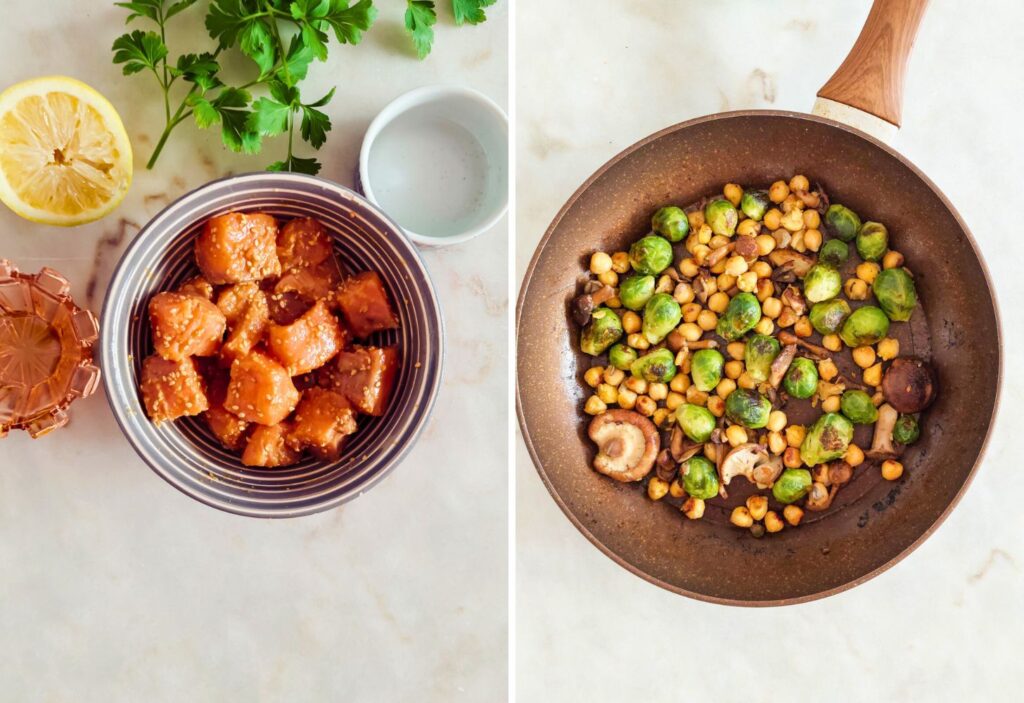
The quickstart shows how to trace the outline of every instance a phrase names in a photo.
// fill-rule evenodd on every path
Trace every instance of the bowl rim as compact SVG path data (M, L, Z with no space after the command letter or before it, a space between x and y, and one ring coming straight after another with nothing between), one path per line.
M422 435L435 407L443 379L446 356L446 324L436 287L419 250L410 242L403 229L375 204L352 189L326 178L293 172L252 171L214 179L186 192L166 205L140 228L119 258L108 283L100 313L101 328L96 357L103 372L102 377L106 399L121 433L135 452L151 470L180 492L201 503L227 513L249 518L280 519L302 517L332 509L357 498L378 484L405 460ZM126 262L132 252L140 245L151 226L168 212L190 199L208 191L245 181L269 179L280 182L299 182L333 189L362 203L407 244L408 251L422 272L427 296L428 308L433 309L438 325L438 346L437 371L418 409L418 419L411 429L407 441L390 461L360 484L356 491L343 493L328 500L315 499L299 507L279 508L255 508L249 505L219 500L193 490L188 483L178 480L175 472L166 470L154 462L142 451L128 427L123 412L115 401L116 389L112 388L113 375L106 372L107 361L116 365L109 326L102 323L116 302L112 294L119 279L127 279Z

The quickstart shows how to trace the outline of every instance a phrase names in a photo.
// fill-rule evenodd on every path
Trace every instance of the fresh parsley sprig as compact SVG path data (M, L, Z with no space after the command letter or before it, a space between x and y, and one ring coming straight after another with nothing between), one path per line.
M433 27L436 23L437 17L434 0L407 0L407 9L404 17L406 33L410 35L419 58L424 59L431 51L434 39ZM486 20L484 8L493 5L498 0L451 0L453 16L457 25L470 24L480 24Z

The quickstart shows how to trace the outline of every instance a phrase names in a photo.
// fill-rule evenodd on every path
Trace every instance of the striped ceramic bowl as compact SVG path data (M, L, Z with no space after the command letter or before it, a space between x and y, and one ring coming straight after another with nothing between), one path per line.
M143 228L125 252L111 280L102 311L101 359L107 396L120 427L139 455L156 473L187 495L218 509L254 517L295 517L331 508L362 493L384 477L408 453L425 424L439 387L442 369L444 329L434 288L419 254L394 222L355 192L324 179L297 174L264 172L235 176L212 182L174 201ZM201 418L187 418L156 427L147 417L138 387L142 360L153 352L146 305L154 293L173 289L196 273L192 245L207 218L233 210L267 212L284 219L306 215L319 219L333 236L338 259L346 273L374 269L383 277L402 323L400 329L376 334L372 343L399 346L402 364L388 411L380 418L361 418L359 429L346 444L343 456L333 463L306 457L299 465L265 470L242 465L238 456L220 447Z

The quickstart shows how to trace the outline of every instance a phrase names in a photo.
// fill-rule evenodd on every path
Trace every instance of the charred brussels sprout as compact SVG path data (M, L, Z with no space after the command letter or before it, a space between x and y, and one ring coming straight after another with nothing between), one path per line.
M738 221L738 214L736 209L728 200L718 199L709 203L705 208L705 221L709 226L714 234L730 237L734 234Z
M605 307L599 307L591 313L591 320L583 329L581 335L581 349L584 353L594 356L600 355L619 339L623 333L623 329L620 318L613 310Z
M673 242L682 241L688 234L690 229L688 217L682 209L674 206L665 206L656 211L652 218L652 229L658 234Z
M819 253L819 262L838 268L842 266L847 260L849 256L849 246L844 242L838 239L831 239L823 245Z
M766 191L760 190L744 191L741 199L740 208L747 217L760 222L771 204L769 195Z
M878 417L878 412L869 395L864 390L849 390L842 393L840 407L843 415L855 424L874 424Z
M810 303L817 303L831 299L837 296L842 289L842 277L836 268L820 263L811 267L804 278L804 296Z
M736 341L755 326L761 318L761 307L757 299L753 294L746 292L741 292L731 299L725 312L719 319L716 329L716 333L728 341Z
M889 329L889 319L880 308L873 306L863 306L853 311L843 324L840 335L844 343L850 347L874 344L886 336Z
M654 294L656 283L654 276L650 275L634 275L622 282L619 287L618 296L624 307L636 311L644 307Z
M632 267L636 272L646 275L658 275L671 265L673 257L672 246L666 239L655 235L648 235L635 242L629 249L629 260Z
M865 222L856 236L856 246L859 256L866 261L876 262L882 259L888 248L888 233L886 227L880 223L874 222Z
M772 494L779 503L789 504L801 499L807 494L812 484L812 478L809 470L789 468L783 471L772 487Z
M650 382L658 382L667 383L675 377L677 370L672 352L665 348L661 348L639 357L632 363L630 368L632 375Z
M611 365L618 369L626 371L630 369L632 364L638 358L638 354L636 350L623 344L614 344L609 351L609 361Z
M831 300L814 304L809 312L809 320L816 331L823 335L835 333L841 328L847 317L851 314L851 310L847 302L842 299L835 298Z
M825 229L828 234L845 242L853 241L861 227L861 221L857 214L843 205L832 204L825 213L824 223Z
M719 494L719 482L715 465L704 456L695 456L681 464L680 471L683 478L683 488L691 497L707 500Z
M809 359L801 357L794 359L784 377L783 384L785 390L790 396L801 399L806 399L811 397L817 389L819 376L815 363Z
M775 337L757 334L749 339L746 343L744 358L745 369L752 379L758 382L764 382L769 378L771 365L780 352L781 346L779 341Z
M826 413L821 416L809 429L800 447L800 455L805 464L812 466L823 464L841 457L846 451L852 439L854 431L853 424L843 415L836 413Z
M880 271L874 280L872 288L881 308L892 321L908 321L917 302L916 288L912 278L908 272L901 268L893 268Z
M711 392L721 380L724 364L724 356L715 349L704 349L696 352L691 359L690 369L694 385L702 392Z
M685 403L677 408L675 412L676 421L687 437L694 442L704 443L709 440L716 426L716 418L706 407Z
M666 293L659 293L651 297L644 308L642 330L645 337L651 344L657 344L677 326L681 319L681 308L677 301L670 295Z
M751 429L759 429L766 426L772 406L768 399L753 389L738 388L726 397L725 408L727 418L734 423L739 424Z
M898 443L906 445L913 444L919 439L920 433L920 427L917 419L912 415L903 414L899 416L893 428L892 439Z

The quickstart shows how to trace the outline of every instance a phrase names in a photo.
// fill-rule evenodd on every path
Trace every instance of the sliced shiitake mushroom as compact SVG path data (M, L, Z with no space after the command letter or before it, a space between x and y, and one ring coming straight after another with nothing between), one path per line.
M725 488L736 476L742 476L762 489L770 487L782 472L783 465L780 457L772 457L763 445L751 443L747 443L736 446L726 455L719 466L720 484L720 494L724 497L728 497Z
M894 360L882 379L882 390L885 398L898 412L909 414L921 412L934 400L936 393L936 385L934 373L930 366L920 358L902 357Z
M793 361L795 357L797 346L794 344L786 344L781 350L770 366L769 383L771 387L777 389Z
M660 449L660 436L653 422L639 413L622 409L614 409L597 416L589 423L588 436L598 445L598 452L593 461L594 470L623 482L638 481L645 477L653 468Z
M591 291L585 289L584 293L573 300L571 307L574 321L581 326L585 325L590 321L593 310L600 305L615 296L616 291L613 287L605 285L601 285L601 287Z
M893 430L899 415L898 411L888 402L878 408L878 416L875 424L872 444L866 455L872 458L887 458L897 455L896 449L893 444Z
M776 249L768 254L769 260L777 271L790 271L798 278L803 278L814 264L817 258L789 249Z

